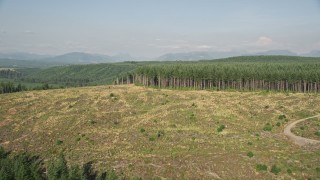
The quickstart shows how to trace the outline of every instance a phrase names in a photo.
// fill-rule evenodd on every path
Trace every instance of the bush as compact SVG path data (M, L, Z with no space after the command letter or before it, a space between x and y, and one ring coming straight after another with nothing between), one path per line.
M251 151L247 153L247 156L251 158L254 156L253 151L252 153Z
M288 174L292 174L292 170L288 168L287 171Z
M89 124L96 124L97 122L93 120L88 121L91 123Z
M280 168L275 165L274 164L271 168L271 171L269 171L273 173L273 174L277 175L281 172L281 168Z
M196 118L194 113L191 113L190 116L190 120L195 120Z
M282 123L278 122L277 121L276 126L280 127L282 125L280 124Z
M316 132L315 131L315 135L320 137L320 130Z
M217 129L218 132L222 132L225 128L225 125L220 125Z
M114 93L110 93L109 97L115 97L115 94Z
M57 139L56 144L59 145L63 144L63 141L62 140L58 140Z
M256 166L256 170L259 171L267 171L267 166L263 164L257 164Z
M279 115L278 119L281 120L286 119L286 116L284 115Z
M151 136L153 137L149 137L149 141L155 141L155 137Z
M268 123L264 126L263 130L266 131L272 131L272 127L273 128L271 124L269 123Z
M141 133L144 133L145 131L144 127L143 129L142 127L140 130Z

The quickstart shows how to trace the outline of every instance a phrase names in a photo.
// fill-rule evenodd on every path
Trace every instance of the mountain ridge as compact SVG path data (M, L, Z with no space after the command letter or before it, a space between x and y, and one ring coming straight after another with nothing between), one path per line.
M35 61L42 62L65 65L68 64L88 64L107 63L129 61L144 61L148 60L155 61L169 61L182 60L186 61L205 60L209 60L225 58L239 56L245 56L268 55L280 55L293 56L316 57L320 57L320 50L314 50L307 53L297 53L287 50L276 49L272 50L258 52L254 53L249 53L245 51L197 51L174 53L169 53L153 58L140 58L134 57L127 53L120 53L112 56L108 55L100 54L87 53L83 52L72 52L54 56L19 52L20 53L0 53L0 59L14 60Z

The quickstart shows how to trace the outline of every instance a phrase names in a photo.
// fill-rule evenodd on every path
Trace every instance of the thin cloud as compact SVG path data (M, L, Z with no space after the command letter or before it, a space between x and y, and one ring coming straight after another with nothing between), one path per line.
M213 46L205 45L200 45L195 48L202 49L211 49L212 47Z
M25 31L24 32L24 33L30 35L35 34L35 32L33 31L27 30Z
M266 46L272 44L273 43L273 39L269 38L271 37L262 36L260 37L259 37L257 41L258 45Z

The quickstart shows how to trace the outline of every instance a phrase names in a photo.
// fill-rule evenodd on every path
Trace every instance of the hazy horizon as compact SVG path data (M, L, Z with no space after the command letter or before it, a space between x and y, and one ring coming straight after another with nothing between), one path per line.
M238 1L226 0L222 1L216 0L203 0L199 1L187 0L168 1L170 0L154 1L141 0L133 1L124 0L92 1L77 0L64 1L60 0L52 1L31 0L25 1L18 1L0 0L0 53L15 52L27 52L31 53L57 55L72 52L81 52L112 55L122 53L128 53L134 56L155 57L168 53L174 53L198 51L241 51L250 53L278 49L284 49L299 53L309 52L313 50L320 50L320 0L289 0L275 1L250 0Z

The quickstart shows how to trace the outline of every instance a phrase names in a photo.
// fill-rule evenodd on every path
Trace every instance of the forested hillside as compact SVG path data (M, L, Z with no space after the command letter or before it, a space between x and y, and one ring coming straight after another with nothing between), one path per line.
M260 90L258 89L268 90L306 92L316 92L320 91L320 69L320 58L301 57L293 56L242 56L229 58L205 61L178 61L162 62L158 61L140 62L131 62L100 64L58 66L45 69L33 68L6 68L0 69L0 77L12 79L19 83L44 83L53 84L61 86L84 86L116 83L120 84L135 83L150 86L180 88L184 87L198 89L215 89L220 90L227 89L250 90Z
M22 73L18 71L14 70L16 69L4 68L0 68L0 78L6 78L10 79L19 78L22 76Z
M134 83L141 84L148 86L179 88L185 87L197 89L213 89L222 90L226 89L249 90L272 90L283 91L306 92L320 92L320 58L291 57L287 56L249 56L247 57L237 57L211 61L202 61L190 63L180 62L168 65L166 64L151 65L140 67L132 73L117 79L115 83L117 84Z
M21 79L26 82L47 83L59 84L67 86L84 86L102 84L110 84L115 77L123 72L128 72L136 68L138 66L134 63L116 63L112 64L103 64L81 65L75 65L55 67L49 68L36 73L31 74Z

